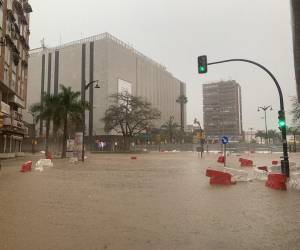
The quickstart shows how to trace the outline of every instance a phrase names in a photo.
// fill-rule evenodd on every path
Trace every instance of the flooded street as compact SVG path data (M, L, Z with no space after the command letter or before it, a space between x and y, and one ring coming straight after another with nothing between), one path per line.
M67 161L54 160L54 168L39 172L24 174L18 172L21 160L4 162L0 177L0 249L73 249L107 249L126 250L159 249L163 250L206 249L300 249L300 192L290 190L286 192L273 190L265 187L264 182L254 181L227 187L211 187L204 168L216 165L216 155L212 154L201 159L192 153L151 153L139 155L137 160L130 160L131 155L90 155L84 166L80 163L72 164ZM263 163L270 162L276 156L267 154L251 158ZM238 157L231 156L228 165L238 167ZM300 165L300 155L296 160Z

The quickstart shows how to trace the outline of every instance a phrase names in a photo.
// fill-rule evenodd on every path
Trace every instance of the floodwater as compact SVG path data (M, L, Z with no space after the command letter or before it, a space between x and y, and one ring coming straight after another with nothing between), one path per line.
M263 182L257 180L228 187L213 187L208 184L208 179L205 175L205 167L216 165L216 155L212 154L201 159L192 153L151 153L139 155L137 160L131 160L129 155L91 155L85 163L72 164L65 160L55 160L53 169L25 174L18 173L21 160L7 161L2 163L3 167L0 173L0 249L19 249L23 250L48 249L85 249L148 250L231 249L300 249L300 192L291 190L287 191L276 191L265 187ZM250 157L260 163L270 162L272 158L279 158L279 155L258 155ZM229 158L229 166L238 167L237 158L233 156ZM295 160L300 162L300 156Z

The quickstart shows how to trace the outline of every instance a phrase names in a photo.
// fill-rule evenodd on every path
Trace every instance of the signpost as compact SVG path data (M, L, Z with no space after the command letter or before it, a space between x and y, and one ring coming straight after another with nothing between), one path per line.
M224 147L224 168L226 165L226 159L227 161L226 156L227 145L229 142L229 138L227 136L223 136L221 139L221 141Z

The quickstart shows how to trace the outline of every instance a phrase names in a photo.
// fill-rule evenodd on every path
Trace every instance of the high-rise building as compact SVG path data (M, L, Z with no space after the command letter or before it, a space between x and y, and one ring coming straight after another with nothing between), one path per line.
M204 122L204 129L207 139L217 139L223 136L223 135L227 136L232 140L241 140L243 135L242 120L241 86L237 82L233 81L221 81L216 83L204 84L203 87L203 100Z
M57 94L59 91L59 85L71 86L74 91L83 91L85 85L93 80L99 80L100 89L95 89L92 87L86 92L86 99L93 108L86 115L86 121L87 135L105 135L104 124L101 120L110 104L109 99L110 95L126 90L134 95L143 97L162 112L161 119L155 124L158 127L168 120L170 116L174 116L176 121L180 124L181 118L181 105L175 101L181 95L185 95L186 89L186 84L175 78L172 74L167 71L165 67L144 55L125 43L107 33L94 36L52 48L42 47L31 51L29 62L29 85L31 90L29 94L29 105L35 103L41 102L41 97L44 92L48 93ZM38 134L43 135L44 132L45 122L41 121ZM186 122L185 106L183 107L184 123Z
M0 3L0 99L1 103L0 110L0 157L12 157L22 152L22 142L27 132L27 129L24 125L22 115L22 110L26 108L27 94L27 82L28 62L29 40L30 31L29 26L29 19L32 9L27 0L1 0Z
M295 72L297 87L298 100L300 100L300 1L298 0L291 0L292 21L293 35L294 54L295 68Z

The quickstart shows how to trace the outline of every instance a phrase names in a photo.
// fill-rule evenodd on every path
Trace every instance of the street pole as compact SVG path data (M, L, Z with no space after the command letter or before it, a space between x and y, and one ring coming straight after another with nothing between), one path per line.
M256 62L250 60L244 59L228 59L230 60L226 60L209 63L206 65L211 65L224 63L231 62L244 62L249 63L255 65L263 70L271 77L275 84L277 88L279 96L280 104L280 109L279 114L281 114L282 118L282 122L286 123L285 113L284 104L283 94L280 86L279 83L273 74L267 68L260 64ZM282 174L284 174L289 178L290 174L289 159L288 151L287 136L287 130L285 125L281 129L282 134L283 154L283 159L281 163Z
M35 132L36 128L35 116L32 112L33 122L33 134L32 149L32 153L35 154L35 150L36 136L36 130Z
M270 142L268 134L267 118L267 110L273 111L272 106L264 106L262 107L258 107L258 112L260 112L260 110L263 110L264 112L265 128L266 134L266 143L267 141L269 145L270 143Z
M83 107L82 118L82 135L83 133L82 142L82 162L84 162L85 154L84 146L85 142L85 105L86 101L85 94L86 90L94 83L97 83L95 87L96 88L100 88L99 83L98 85L99 80L94 80L86 84L86 85L82 94L82 104L84 108Z

